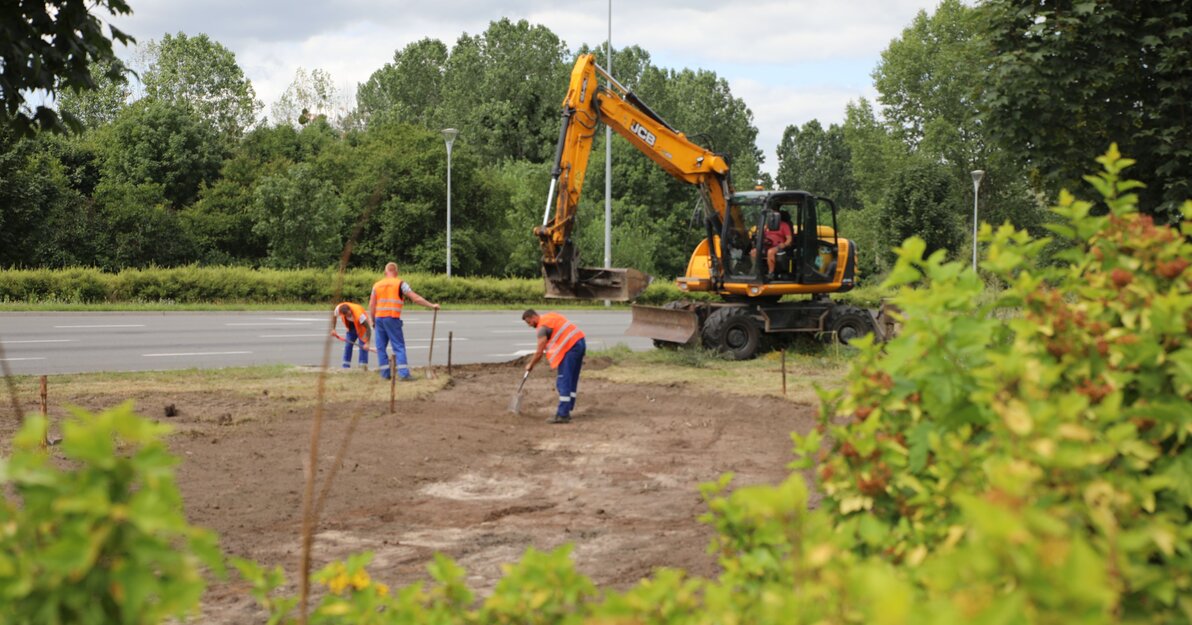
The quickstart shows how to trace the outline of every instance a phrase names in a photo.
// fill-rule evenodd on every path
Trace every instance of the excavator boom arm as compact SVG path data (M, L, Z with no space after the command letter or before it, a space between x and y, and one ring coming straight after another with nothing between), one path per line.
M712 210L722 219L728 209L727 199L731 192L728 180L729 164L723 157L688 140L684 134L674 129L596 64L594 56L589 54L577 59L563 103L563 122L556 150L551 184L541 226L534 229L543 253L543 268L549 291L553 287L567 293L574 290L576 283L583 281L571 237L592 146L599 123L603 123L623 137L672 176L689 184L700 186ZM598 84L601 77L607 79L608 87Z

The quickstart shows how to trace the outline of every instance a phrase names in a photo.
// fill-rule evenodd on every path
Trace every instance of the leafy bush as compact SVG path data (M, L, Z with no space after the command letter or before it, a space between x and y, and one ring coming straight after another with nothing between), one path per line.
M1192 529L1188 513L1192 498L1192 410L1192 320L1191 223L1185 220L1180 233L1137 213L1136 182L1122 180L1119 173L1132 162L1112 149L1101 159L1105 172L1087 179L1103 195L1108 214L1096 217L1097 207L1063 193L1055 212L1064 219L1051 229L1068 244L1060 266L1036 268L1032 261L1046 244L1008 226L981 230L990 250L982 267L1009 284L995 299L983 301L981 280L960 263L943 263L943 251L924 257L924 241L912 237L901 247L888 283L904 287L896 299L906 316L901 337L883 347L864 349L844 392L825 394L823 430L832 437L817 470L826 508L838 517L837 529L855 541L852 551L902 565L937 600L956 592L952 608L1001 613L1014 621L1095 622L1108 620L1170 622L1192 613ZM992 313L1007 306L1021 309L1021 315L1005 321ZM798 441L806 452L819 447L819 433ZM1185 204L1185 218L1192 217L1192 202ZM797 466L811 469L812 459L806 458Z
M5 605L0 622L26 624L61 623L105 625L111 623L149 624L162 622L166 617L187 615L195 609L205 585L201 572L205 566L222 573L222 562L213 533L189 525L183 515L180 495L172 477L175 461L160 439L168 428L136 417L129 404L95 415L79 410L63 426L61 454L71 469L58 468L42 445L47 425L42 417L30 418L14 441L15 453L0 462L0 604Z

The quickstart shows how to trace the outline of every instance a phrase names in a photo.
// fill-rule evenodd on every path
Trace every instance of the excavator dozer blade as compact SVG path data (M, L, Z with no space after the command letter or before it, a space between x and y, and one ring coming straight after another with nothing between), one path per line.
M625 334L632 336L641 336L682 345L688 344L694 339L699 329L699 318L695 311L651 306L632 305L632 321Z
M573 283L562 280L552 280L549 275L545 276L545 296L549 299L581 299L606 300L622 302L634 300L652 282L652 277L638 270L626 268L601 268L579 267L578 272L578 280Z

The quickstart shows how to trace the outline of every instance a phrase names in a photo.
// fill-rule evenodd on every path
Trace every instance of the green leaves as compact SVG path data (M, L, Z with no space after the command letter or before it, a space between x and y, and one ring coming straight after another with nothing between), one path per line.
M88 7L66 0L16 0L0 6L0 23L4 24L4 37L0 42L0 95L3 99L4 126L23 136L32 136L36 130L63 131L68 127L79 128L79 121L68 108L59 112L40 104L34 112L26 103L27 95L43 90L51 96L96 89L97 82L91 70L99 69L108 80L122 80L126 69L112 49L112 43L130 44L136 40L116 28L109 28L110 37L102 31L103 22L89 11L115 16L132 13L125 0L98 0Z
M44 419L30 419L17 438L17 449L0 473L5 495L0 504L0 601L6 605L6 617L17 623L67 622L74 623L158 623L169 617L184 617L194 610L204 587L203 570L223 574L222 558L213 534L187 524L171 469L174 461L160 440L169 428L137 417L127 404L98 414L75 409L73 418L63 424L62 454L69 471L48 462L40 443L45 431Z
M1065 237L1067 265L1041 270L1033 265L1044 243L1010 227L981 230L990 250L984 268L1002 277L1009 286L995 298L982 297L983 287L963 265L928 256L925 242L910 238L900 247L889 285L902 287L896 300L906 318L901 335L878 351L871 347L858 360L844 397L825 397L823 419L851 418L851 425L828 427L834 442L819 472L826 510L838 512L837 527L858 536L858 553L881 552L893 562L923 558L932 578L914 578L927 589L929 605L937 598L981 594L982 614L1023 614L1027 604L1066 621L1100 622L1118 608L1129 618L1166 620L1174 596L1192 591L1192 579L1178 572L1192 556L1180 548L1173 528L1185 523L1186 488L1176 486L1172 476L1189 468L1190 388L1186 374L1192 313L1187 239L1137 213L1137 183L1122 178L1130 163L1113 147L1099 159L1104 171L1088 178L1108 208L1108 215L1094 216L1098 207L1063 192L1055 212L1064 219L1054 230ZM1121 567L1121 580L1104 574L1108 567ZM975 566L968 573L956 574L949 566Z

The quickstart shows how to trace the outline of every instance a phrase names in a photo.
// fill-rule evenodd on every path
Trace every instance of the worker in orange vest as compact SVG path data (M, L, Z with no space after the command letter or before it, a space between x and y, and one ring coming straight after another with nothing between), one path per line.
M362 368L367 369L368 361L368 347L369 339L372 335L371 323L364 307L354 303L345 301L337 305L335 313L337 319L342 319L345 327L344 348L342 368L348 370L351 366L353 347L358 344L360 349L359 362ZM338 321L333 321L332 335L337 336L334 326L338 325Z
M382 378L388 380L391 376L390 365L387 351L390 343L393 347L398 376L403 382L412 379L409 369L402 327L401 315L405 298L428 308L437 310L441 306L428 301L413 291L409 284L398 277L398 267L396 263L391 262L386 265L384 277L374 284L370 297L368 314L373 321L377 339L376 348L378 352L379 370Z
M545 354L551 367L557 370L556 388L559 394L559 403L554 416L546 422L554 424L570 423L570 415L575 406L577 395L578 381L586 350L585 335L579 328L560 314L551 312L540 315L530 308L524 312L522 317L526 324L537 329L537 347L526 367L527 375Z

